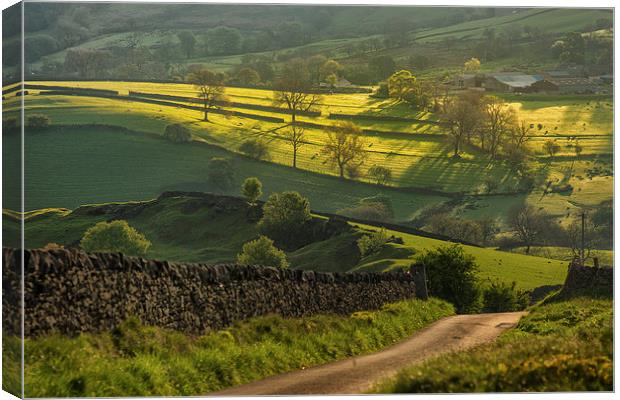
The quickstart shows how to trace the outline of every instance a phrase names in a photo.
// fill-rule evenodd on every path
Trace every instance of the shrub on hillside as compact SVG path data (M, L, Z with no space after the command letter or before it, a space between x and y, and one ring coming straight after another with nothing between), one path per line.
M240 151L245 154L249 157L256 160L265 160L269 158L269 152L268 145L263 141L255 139L250 139L241 144L239 148Z
M484 289L483 296L483 312L504 312L519 311L525 309L529 303L529 297L528 292L516 288L516 281L509 285L503 282L498 281L490 282L490 285Z
M107 222L100 222L87 230L81 240L80 245L85 251L94 252L120 252L127 255L136 256L144 256L151 244L144 235L132 227L128 225L127 221L121 220Z
M290 246L300 240L299 236L304 235L305 224L311 220L310 208L308 200L296 192L288 191L290 192L276 193L271 195L263 207L263 216L259 223L259 230L264 234L281 244Z
M234 172L231 163L227 158L215 157L209 161L207 174L208 182L217 189L224 190L231 188L234 184Z
M237 255L237 263L243 265L255 265L268 266L282 268L286 268L289 266L284 252L275 247L273 240L261 235L258 239L243 244L242 253Z
M389 168L378 165L374 165L368 169L368 177L374 181L379 185L388 185L392 178L392 172Z
M391 199L387 196L379 194L379 195L369 197L361 199L356 206L339 210L338 213L346 216L363 220L380 221L387 222L392 220L394 215Z
M254 204L258 198L262 195L262 183L258 178L254 177L248 177L244 182L242 186L242 191L243 195L249 203Z
M345 216L362 220L375 221L386 222L391 220L391 214L384 204L378 203L366 203L368 204L363 204L350 208L346 208L338 211L338 214L341 214Z
M459 245L449 245L426 251L417 258L417 262L423 265L426 270L429 294L432 296L441 298L452 303L459 313L474 313L479 311L481 307L481 292L477 276L478 266L472 256L464 252L463 247Z
M164 137L169 140L176 143L180 143L187 142L191 141L191 137L192 137L191 133L188 128L181 124L177 123L174 124L170 124L165 127Z
M27 117L26 122L26 127L30 129L43 129L49 127L51 121L49 117L45 115L39 114L34 114L36 115L31 115Z
M367 235L363 235L357 242L358 247L360 251L361 256L364 257L374 254L378 252L388 243L390 238L385 228L381 228L380 230Z

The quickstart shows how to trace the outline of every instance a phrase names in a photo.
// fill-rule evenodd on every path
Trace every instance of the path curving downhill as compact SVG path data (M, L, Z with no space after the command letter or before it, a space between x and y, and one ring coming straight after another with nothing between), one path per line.
M493 341L504 331L514 326L525 313L521 312L466 315L458 315L444 318L417 332L409 338L384 350L368 355L353 357L327 364L274 376L261 380L207 394L213 396L276 395L335 394L360 394L370 389L377 381L394 375L408 365L415 364L434 356L458 350L462 350Z

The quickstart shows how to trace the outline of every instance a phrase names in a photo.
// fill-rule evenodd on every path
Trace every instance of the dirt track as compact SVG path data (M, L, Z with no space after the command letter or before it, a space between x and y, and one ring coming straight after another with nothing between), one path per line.
M379 380L393 375L404 367L424 360L430 357L455 350L461 350L492 341L502 332L514 326L524 314L524 312L466 315L460 315L444 318L417 332L409 338L380 352L351 358L311 368L278 375L258 381L207 394L211 396L268 395L335 394L358 394L366 391Z

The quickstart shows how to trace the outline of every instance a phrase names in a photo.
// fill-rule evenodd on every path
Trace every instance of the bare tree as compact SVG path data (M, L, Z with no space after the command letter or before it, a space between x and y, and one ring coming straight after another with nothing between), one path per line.
M190 73L187 78L188 81L193 84L198 91L197 95L201 100L204 106L204 121L208 121L208 114L210 110L217 107L218 103L224 100L223 96L225 89L223 85L224 81L224 75L220 73L216 73L206 69L200 69L200 70Z
M293 168L297 168L296 162L297 160L297 155L299 148L305 144L304 139L304 128L298 125L291 125L289 129L285 132L284 137L290 144L293 150Z
M549 218L547 214L538 210L531 206L526 204L527 205L517 206L511 209L508 214L508 221L510 225L515 232L517 236L526 247L526 254L529 254L530 248L541 235L544 231Z
M289 61L285 64L275 85L274 103L279 106L284 105L288 108L291 113L291 122L295 125L297 112L309 111L317 105L321 98L319 95L308 93L312 88L312 83L311 74L309 73L307 63L298 57Z
M481 137L481 144L483 151L485 147L484 137L488 137L488 151L494 159L497 155L497 152L500 145L515 123L516 117L514 110L506 105L505 101L495 96L485 96L482 107L485 120L485 124L484 129L479 130L484 133Z
M476 92L467 92L448 99L444 105L444 111L442 118L448 123L453 142L454 150L454 157L458 157L462 142L464 138L470 138L470 136L480 125L482 118L480 103L481 95Z
M343 122L336 125L333 132L328 132L328 138L327 142L321 152L326 155L332 164L338 167L340 177L344 179L344 174L345 168L353 168L361 166L365 160L366 156L366 152L364 151L365 141L361 134L361 130L358 126L351 122Z

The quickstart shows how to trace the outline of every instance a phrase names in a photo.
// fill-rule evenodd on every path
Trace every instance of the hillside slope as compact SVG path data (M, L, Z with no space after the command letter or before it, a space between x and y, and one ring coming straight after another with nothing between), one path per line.
M143 202L113 203L80 207L72 211L65 209L46 209L26 213L26 248L40 248L51 242L66 246L77 246L86 229L98 222L119 219L124 219L144 234L153 243L147 257L175 261L218 263L234 261L243 244L257 237L256 215L243 200L237 198L197 193L168 192L154 200ZM324 271L383 271L395 268L410 266L415 255L421 251L448 244L443 241L395 231L388 230L388 234L403 239L403 244L389 243L380 253L361 259L356 242L359 237L378 227L353 223L349 223L350 227L325 230L332 232L297 250L287 254L293 268ZM497 279L509 282L515 281L522 288L529 289L543 285L560 284L566 275L566 264L560 261L499 251L472 246L464 246L466 251L474 256L480 266L481 279ZM6 245L15 247L20 244L14 238L18 237L19 223L15 213L5 209L3 213L3 233ZM315 216L315 221L327 220L323 217Z

